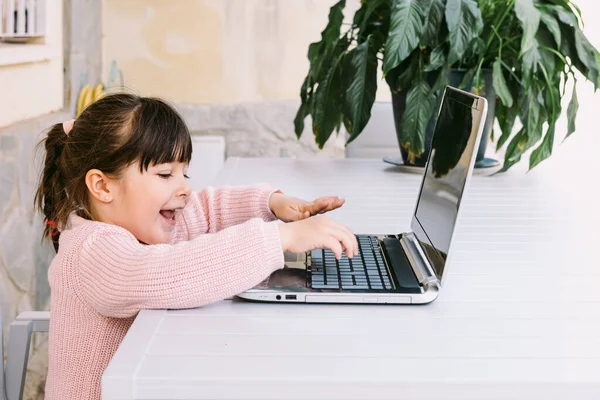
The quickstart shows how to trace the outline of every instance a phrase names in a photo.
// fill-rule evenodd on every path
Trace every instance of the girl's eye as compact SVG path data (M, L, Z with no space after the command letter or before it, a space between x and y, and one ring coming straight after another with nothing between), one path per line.
M166 179L170 178L171 176L172 178L172 174L158 174L161 178Z
M186 174L184 174L184 176L186 179L190 179L190 177Z

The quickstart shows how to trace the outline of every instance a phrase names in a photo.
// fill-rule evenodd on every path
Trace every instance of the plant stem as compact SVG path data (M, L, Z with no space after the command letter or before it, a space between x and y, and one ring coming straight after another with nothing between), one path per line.
M422 79L423 71L423 64L422 60L423 56L423 52L421 51L419 51L419 73Z
M484 57L482 57L478 65L473 82L472 89L475 89L476 91L474 93L479 95L478 90L480 87L480 75L481 69L484 59Z
M492 25L492 27L496 26L500 26L506 17L507 17L508 13L513 5L515 0L509 0L506 8L504 12L498 21ZM488 39L486 43L486 47L485 50L487 51L488 48L494 37L492 34Z
M539 63L539 65L543 73L546 82L548 86L548 90L549 90L552 101L552 113L553 117L556 116L556 108L555 103L556 105L556 100L554 96L554 93L552 89L552 85L550 81L549 77L543 63Z
M500 59L502 59L502 52L503 40L501 36L499 34L497 30L493 24L491 27L491 28L495 34L498 38L499 42L498 57Z
M568 63L564 56L559 52L552 48L544 46L540 46L540 48L551 52L558 56L567 66L568 64Z
M519 84L520 85L522 86L521 80L518 77L513 71L504 61L500 60L501 63L504 67L516 80Z

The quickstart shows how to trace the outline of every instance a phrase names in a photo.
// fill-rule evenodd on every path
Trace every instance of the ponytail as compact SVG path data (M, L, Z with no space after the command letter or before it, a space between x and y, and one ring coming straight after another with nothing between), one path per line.
M63 229L67 221L70 210L63 170L62 156L68 137L64 130L62 122L54 125L49 131L46 138L39 145L44 146L45 152L43 164L43 168L35 197L35 206L44 216L45 227L43 237L51 240L57 252L60 233L59 229Z

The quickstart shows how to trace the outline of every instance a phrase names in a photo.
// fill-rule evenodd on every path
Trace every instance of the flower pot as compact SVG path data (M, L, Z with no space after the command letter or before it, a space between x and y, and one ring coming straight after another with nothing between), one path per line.
M414 164L408 164L408 152L401 146L402 116L404 112L406 103L406 91L402 91L398 93L392 93L392 100L394 119L398 141L404 165L410 165L418 167L424 167L426 163L430 150L436 116L439 110L435 110L427 126L425 134L425 146L424 153L420 156L416 158ZM485 154L488 144L492 128L495 115L496 94L492 82L492 69L482 69L482 75L485 83L482 96L486 98L488 102L488 109L487 116L476 160L476 166L486 167L495 160L485 159ZM463 69L453 69L450 74L449 85L455 87L459 87L467 71ZM464 90L470 91L473 83L469 81ZM431 86L434 82L429 82Z

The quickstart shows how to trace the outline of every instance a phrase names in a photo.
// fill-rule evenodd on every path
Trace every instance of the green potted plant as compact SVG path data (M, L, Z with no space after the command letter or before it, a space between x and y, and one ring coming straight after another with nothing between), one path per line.
M331 6L328 23L321 35L321 40L310 45L308 51L310 67L301 89L301 103L294 123L297 136L303 134L305 117L310 115L316 142L321 148L333 132L345 126L351 143L361 132L369 120L378 84L377 73L380 65L386 81L391 90L397 134L404 160L415 165L423 165L429 150L432 127L444 87L449 84L487 97L489 104L488 120L478 158L483 156L489 135L494 141L493 120L497 119L501 131L496 144L497 150L507 144L502 171L507 170L521 159L522 154L531 149L529 168L533 167L551 155L557 119L561 113L561 101L568 78L575 80L577 70L597 87L599 83L599 53L583 34L581 12L571 0L363 0L350 25L342 33L344 0ZM567 136L574 132L578 105L575 84L567 110L568 124ZM517 116L522 126L515 135L511 135Z

